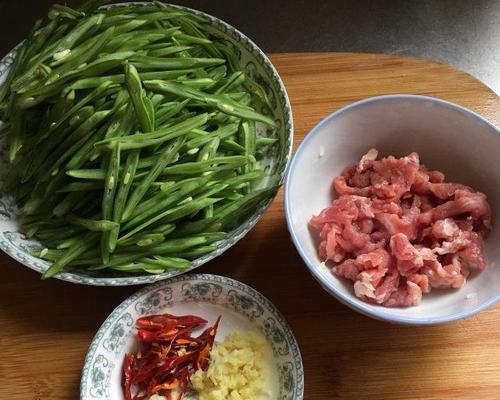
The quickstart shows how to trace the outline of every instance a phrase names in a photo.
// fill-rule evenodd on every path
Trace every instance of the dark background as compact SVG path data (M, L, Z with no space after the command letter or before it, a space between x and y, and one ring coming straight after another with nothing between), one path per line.
M226 21L245 33L267 52L325 51L376 52L409 55L437 60L459 67L471 73L500 93L500 0L348 0L344 1L336 0L289 0L189 0L179 1L171 0L171 2L205 11ZM4 55L25 36L35 19L46 14L48 7L57 1L51 0L0 0L0 54ZM80 4L82 0L67 0L67 4L73 6Z

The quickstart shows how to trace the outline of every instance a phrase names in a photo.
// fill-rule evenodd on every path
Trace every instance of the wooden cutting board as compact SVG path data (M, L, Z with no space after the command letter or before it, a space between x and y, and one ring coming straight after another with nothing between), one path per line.
M293 247L286 230L281 191L270 209L247 237L224 255L197 271L229 276L249 284L269 298L285 315L299 341L305 368L305 400L352 399L356 400L433 399L469 399L500 400L500 304L468 319L445 325L425 327L399 326L372 320L351 310L328 295L310 275ZM39 275L1 253L0 308L0 399L21 400L41 400L78 399L80 372L87 349L95 332L113 308L138 288L99 288L78 286L55 280L41 282ZM284 80L292 103L295 125L295 147L319 120L348 103L371 96L394 93L409 93L436 96L470 108L499 125L500 119L500 99L485 85L465 73L442 64L405 57L365 54L329 53L272 54L271 58Z

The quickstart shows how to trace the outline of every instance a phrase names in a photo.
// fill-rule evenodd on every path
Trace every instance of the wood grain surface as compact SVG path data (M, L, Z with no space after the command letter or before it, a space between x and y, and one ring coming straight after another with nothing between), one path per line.
M249 284L269 298L285 315L299 342L305 368L305 400L362 399L469 399L500 400L500 304L468 319L440 326L421 327L399 326L372 320L351 310L328 295L310 275L293 247L286 229L280 192L270 209L247 237L225 254L197 271L229 276ZM0 306L0 400L43 400L78 399L80 372L87 349L98 327L115 307L138 288L100 288L79 286L55 280L41 281L39 275L1 253ZM438 63L402 57L365 54L329 53L271 54L271 58L284 80L292 103L295 125L295 147L319 120L348 103L371 96L394 93L410 93L436 96L460 104L480 113L498 125L500 121L500 100L491 90L467 74Z

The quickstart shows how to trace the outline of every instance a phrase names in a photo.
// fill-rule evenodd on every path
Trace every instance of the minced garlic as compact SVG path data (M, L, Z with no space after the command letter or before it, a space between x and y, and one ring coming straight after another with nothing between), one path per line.
M253 332L248 333L235 331L229 334L221 344L215 344L210 354L210 362L208 367L205 371L199 370L190 377L194 389L198 391L200 400L256 400L267 394L267 379L269 375L264 360L270 350L266 339L260 334Z

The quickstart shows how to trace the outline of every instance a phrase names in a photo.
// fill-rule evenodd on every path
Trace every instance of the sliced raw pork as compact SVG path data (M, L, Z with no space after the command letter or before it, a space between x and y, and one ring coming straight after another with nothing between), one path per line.
M377 161L378 151L372 148L363 156L358 164L346 168L341 175L334 178L333 189L337 197L332 204L310 219L310 226L318 231L320 239L319 254L323 260L332 262L332 273L353 281L355 295L368 302L392 307L399 306L414 306L420 304L422 294L429 293L431 289L460 288L465 282L471 269L485 269L484 240L491 227L491 210L485 195L461 184L446 182L444 173L429 170L421 164L417 152L401 158L390 156Z

